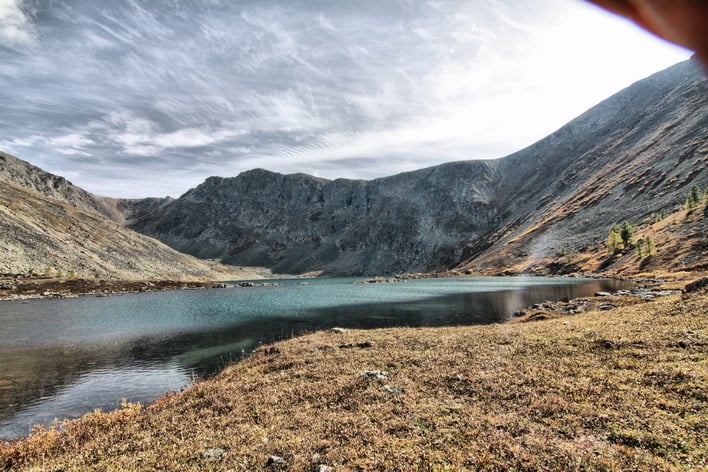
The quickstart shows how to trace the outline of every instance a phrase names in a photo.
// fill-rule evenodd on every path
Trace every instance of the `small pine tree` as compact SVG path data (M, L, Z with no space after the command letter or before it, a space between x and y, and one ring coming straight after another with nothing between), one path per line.
M650 235L638 240L637 243L637 249L638 255L640 259L644 257L651 257L655 251L655 247L654 242Z
M634 229L631 224L624 220L620 228L620 236L623 243L624 247L627 247L632 241Z
M619 225L613 224L611 227L610 232L608 236L606 245L608 253L615 253L619 252L622 248L622 239L620 235L621 229Z
M647 256L651 256L653 255L655 251L655 247L653 239L649 236L648 235L645 239L645 252Z
M703 200L703 196L697 186L693 185L689 191L686 201L686 207L689 212L693 211L701 202Z

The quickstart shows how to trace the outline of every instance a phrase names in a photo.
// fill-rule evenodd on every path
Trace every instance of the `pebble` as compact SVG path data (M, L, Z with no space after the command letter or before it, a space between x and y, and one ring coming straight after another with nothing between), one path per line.
M286 461L285 459L279 456L272 455L268 457L267 465L283 465L287 462Z
M202 457L206 460L210 462L214 462L218 461L223 457L226 452L223 448L211 448L202 452Z
M374 378L378 380L382 380L387 378L387 374L388 375L386 371L365 371L360 375L363 377L369 377Z

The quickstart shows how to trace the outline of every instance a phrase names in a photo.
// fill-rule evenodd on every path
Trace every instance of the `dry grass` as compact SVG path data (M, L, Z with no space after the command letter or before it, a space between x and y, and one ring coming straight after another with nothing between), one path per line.
M604 245L610 228L598 228L595 241L588 241L588 246L579 251L570 247L570 257L558 254L545 256L533 250L546 232L555 223L569 216L577 205L565 202L537 222L494 250L480 255L457 269L462 273L484 275L510 275L528 273L541 275L548 274L552 263L573 263L575 272L597 274L608 277L636 277L665 275L672 278L680 272L693 273L692 277L705 276L708 270L708 226L705 206L701 206L690 212L684 207L677 208L662 219L646 218L642 221L633 221L635 231L633 241L649 238L653 241L654 248L650 257L645 248L641 256L635 245L619 254L611 256ZM585 200L583 205L590 205Z
M540 322L471 327L320 332L261 348L252 357L227 369L218 378L197 384L182 393L168 396L148 407L130 406L110 414L96 413L67 424L66 432L42 431L29 438L0 446L0 467L22 470L315 470L322 464L342 470L705 470L708 465L707 355L707 291L683 299L678 295L651 302ZM385 380L361 376L365 370L387 371ZM283 457L285 465L266 465L270 455ZM212 448L224 449L224 454L206 458L203 453Z

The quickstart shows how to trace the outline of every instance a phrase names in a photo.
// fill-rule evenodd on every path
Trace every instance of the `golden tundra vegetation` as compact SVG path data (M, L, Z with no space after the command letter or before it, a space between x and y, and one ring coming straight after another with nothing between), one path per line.
M56 429L39 429L30 437L0 445L0 469L47 471L110 470L291 470L295 471L422 470L705 470L708 466L708 316L708 288L623 305L609 311L591 311L546 320L463 327L322 331L259 348L251 357L230 367L213 379L196 383L180 393L169 394L149 406L127 404L113 413L96 412Z
M690 209L684 206L638 221L630 221L634 229L631 246L613 254L604 241L589 246L583 251L563 251L551 257L540 257L522 248L533 247L532 237L552 221L550 219L530 228L519 236L505 244L492 257L492 262L486 255L459 267L456 272L466 272L473 275L500 275L533 274L546 275L547 269L552 263L574 266L573 272L595 274L610 277L631 277L638 278L662 276L672 277L686 271L697 273L708 270L708 262L705 256L708 250L708 219L708 191L696 208ZM637 246L651 239L652 250L638 250ZM488 263L486 270L478 270L479 266Z

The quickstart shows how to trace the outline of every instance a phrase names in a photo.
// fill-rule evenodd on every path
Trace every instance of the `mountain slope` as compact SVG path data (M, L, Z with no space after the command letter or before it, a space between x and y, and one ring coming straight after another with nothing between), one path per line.
M540 142L501 160L500 171L506 178L507 198L504 203L505 217L501 230L488 238L495 242L487 251L465 266L479 270L491 267L498 269L519 264L524 267L541 258L551 256L564 249L582 252L603 242L612 223L626 220L636 224L649 224L660 212L669 213L681 208L691 186L708 188L708 83L695 64L690 61L669 68L635 84L601 103Z
M122 227L94 213L78 209L65 203L49 199L29 190L4 181L0 182L0 273L44 273L50 266L53 274L61 270L66 274L73 271L84 277L96 274L105 277L129 279L187 279L214 278L217 274L208 264L177 252L157 241Z
M66 203L82 210L96 213L114 221L120 221L122 218L119 211L115 208L115 201L94 195L74 185L62 177L47 172L9 154L0 151L0 179L34 191L48 198Z
M198 257L218 257L229 263L266 265L279 272L302 272L319 269L332 274L376 274L406 271L436 271L461 265L464 270L495 272L511 265L525 271L537 261L562 250L583 251L601 244L611 224L626 219L639 223L662 211L673 211L682 204L690 186L708 187L708 91L705 78L691 60L656 74L611 97L536 144L503 159L454 163L371 181L325 180L299 174L286 176L261 170L246 172L234 178L211 178L178 199L131 218L131 227Z
M203 261L178 252L156 240L137 233L118 223L124 221L124 214L138 215L164 204L168 199L123 200L104 198L89 193L62 178L46 172L8 154L0 152L0 274L75 274L80 277L102 277L135 280L153 279L192 280L238 278L242 272L234 268Z

